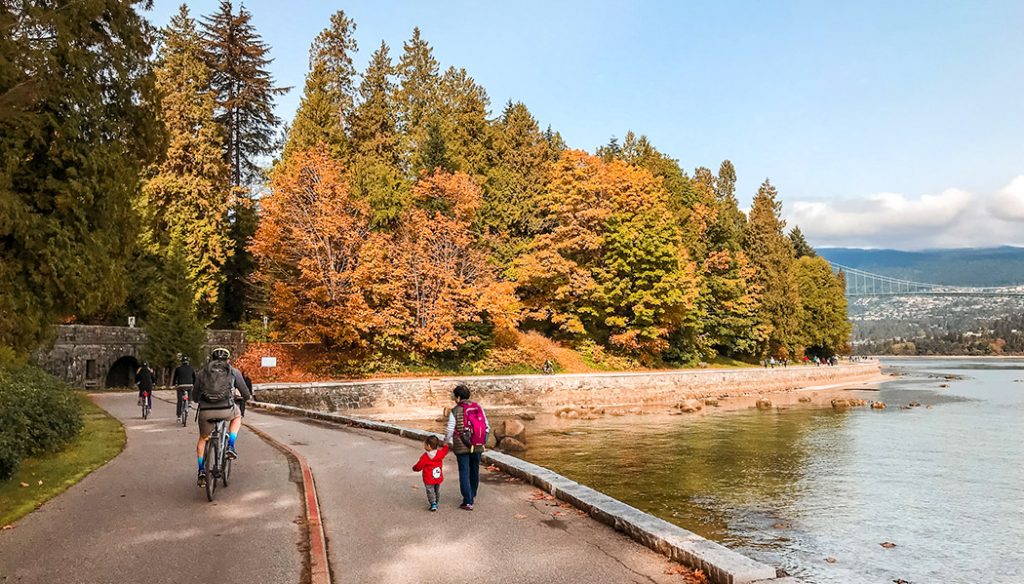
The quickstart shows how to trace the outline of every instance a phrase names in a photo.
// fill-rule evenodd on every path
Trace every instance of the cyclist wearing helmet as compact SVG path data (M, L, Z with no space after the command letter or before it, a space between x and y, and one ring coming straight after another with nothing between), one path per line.
M150 408L152 407L152 394L154 387L154 372L149 366L148 362L144 361L141 366L136 372L135 381L139 389L139 405L143 405L143 399L146 399Z
M176 418L181 417L181 411L184 405L183 400L186 393L190 393L195 383L195 370L191 367L189 357L185 354L181 359L181 363L175 370L172 377L172 384L176 389L177 404L176 409Z
M197 484L201 487L206 487L206 477L204 459L206 443L218 420L230 420L229 431L229 445L226 455L232 459L237 458L235 443L241 424L241 415L233 397L236 391L247 401L251 396L239 370L229 365L230 353L226 348L217 348L212 351L210 360L197 374L190 398L199 407L198 422L200 435L197 443L198 475Z

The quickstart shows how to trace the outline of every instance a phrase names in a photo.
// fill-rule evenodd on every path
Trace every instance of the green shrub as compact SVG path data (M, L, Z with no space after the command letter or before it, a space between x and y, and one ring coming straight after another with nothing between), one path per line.
M73 391L66 384L35 367L26 365L0 368L0 481L9 478L23 458L45 452L57 451L78 434L83 424L81 406Z

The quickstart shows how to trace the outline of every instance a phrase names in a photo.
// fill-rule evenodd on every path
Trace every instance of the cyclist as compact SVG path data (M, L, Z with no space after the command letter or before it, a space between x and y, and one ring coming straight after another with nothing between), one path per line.
M235 444L242 420L239 409L234 400L234 392L237 390L244 400L249 400L250 394L240 372L229 364L230 352L224 348L217 348L212 351L210 360L197 374L190 399L199 407L198 422L200 435L197 444L198 475L197 484L205 488L207 479L204 462L205 447L217 420L230 420L229 429L229 444L226 456L232 459L237 459Z
M184 399L186 393L191 393L195 380L195 370L191 367L189 357L185 354L181 359L181 363L175 370L172 377L172 384L176 389L176 418L180 418L184 406L185 408Z
M152 394L154 387L154 381L155 373L149 366L148 362L144 361L141 366L136 372L135 378L135 382L139 389L139 406L143 406L143 399L146 399L148 407L152 409Z

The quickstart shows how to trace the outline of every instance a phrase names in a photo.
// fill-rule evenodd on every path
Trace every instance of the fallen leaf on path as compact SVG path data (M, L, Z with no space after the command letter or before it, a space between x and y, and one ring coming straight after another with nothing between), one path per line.
M43 485L43 480L39 480L38 483L39 486Z
M29 484L24 482L20 482L20 487L24 488L29 487Z
M886 541L880 544L882 548L890 549L896 547L896 544L891 542Z
M3 525L2 530L10 530L14 528L15 527L11 524L8 524L4 526Z
M566 515L562 512L560 511L556 511L552 513L552 517L557 517Z
M837 562L837 559L834 557L830 557L832 556L825 558L825 561L828 563L833 564Z
M519 520L527 518L527 516L523 514L518 514L518 513L514 515L514 518Z
M493 472L500 472L501 470L500 468L494 465L490 465L486 467L486 470Z

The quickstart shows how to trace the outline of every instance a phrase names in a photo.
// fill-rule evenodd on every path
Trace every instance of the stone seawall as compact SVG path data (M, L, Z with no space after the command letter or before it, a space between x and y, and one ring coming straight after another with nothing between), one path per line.
M709 369L677 371L544 375L386 379L353 382L271 383L258 385L260 401L326 411L397 407L443 407L449 405L452 388L459 383L468 384L475 399L492 406L548 407L561 404L638 406L671 403L688 398L717 397L727 395L754 395L803 387L829 385L877 378L880 372L877 360L833 366L794 366L783 368Z

